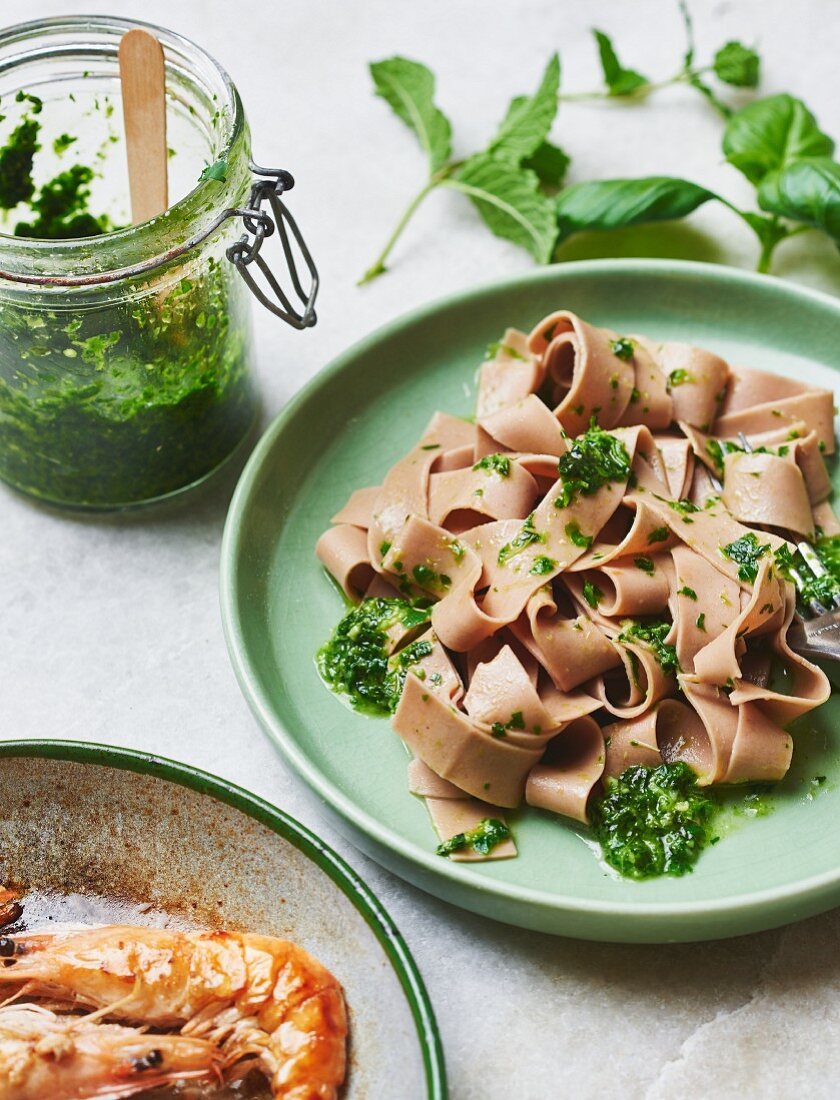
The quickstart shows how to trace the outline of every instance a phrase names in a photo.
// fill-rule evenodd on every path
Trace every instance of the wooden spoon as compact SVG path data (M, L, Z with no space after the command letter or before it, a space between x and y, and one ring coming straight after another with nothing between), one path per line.
M119 60L133 224L146 221L164 212L168 206L168 193L164 54L160 42L147 31L137 28L126 32L120 41Z

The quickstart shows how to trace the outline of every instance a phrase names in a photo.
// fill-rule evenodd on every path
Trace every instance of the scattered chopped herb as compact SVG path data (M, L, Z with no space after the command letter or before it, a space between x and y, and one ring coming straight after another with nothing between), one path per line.
M443 856L447 856L468 847L483 855L487 855L499 844L511 837L511 832L508 826L499 819L489 818L483 820L472 830L457 834L437 847L436 854Z
M622 631L617 638L621 642L640 642L650 648L665 674L676 674L682 670L678 660L675 646L666 643L665 639L673 627L671 623L660 621L641 622L637 620L627 619L622 622Z
M596 609L604 595L602 590L595 584L588 580L583 583L583 597L591 608Z
M450 542L449 547L456 561L459 562L463 559L466 551L462 543L458 539L454 539Z
M677 595L682 595L695 601L698 599L696 591L689 586L684 585L677 590Z
M429 566L424 564L418 564L413 567L412 574L417 584L426 589L437 590L449 588L451 584L451 578L446 574L437 572Z
M561 495L554 501L555 507L564 508L573 503L579 495L592 495L610 481L626 481L630 473L630 460L624 444L616 437L598 427L593 418L588 431L576 439L569 451L560 457L557 467L564 486Z
M637 568L650 575L652 575L655 571L655 566L652 560L646 556L640 555L633 558Z
M384 558L387 554L391 547L391 542L387 541L383 541L380 545L379 549L381 557Z
M498 563L503 566L514 556L533 544L546 542L546 535L537 531L534 526L534 513L532 512L525 521L522 528L515 538L500 548L498 555Z
M659 542L665 541L668 539L670 532L668 526L656 527L651 531L648 537L648 544L653 544Z
M634 386L631 392L630 399L630 404L637 403L641 395L639 390Z
M571 521L565 525L565 532L568 539L576 546L580 548L587 549L592 545L593 540L593 536L585 535L581 530L577 521Z
M669 388L674 388L689 383L695 383L696 379L689 371L680 368L674 370L669 374L668 381Z
M722 475L724 471L724 458L726 454L737 453L744 453L743 448L726 440L708 439L706 443L706 450L712 460L718 474Z
M540 576L549 574L555 571L557 567L557 561L545 555L539 555L534 560L531 569L528 571L532 574Z
M682 875L690 871L703 848L710 840L714 804L700 793L695 772L683 761L652 767L635 766L627 769L617 778L608 779L604 796L593 803L592 818L595 836L602 848L604 859L624 877L642 879L666 874Z
M199 182L215 181L223 183L226 179L228 166L226 159L222 158L212 164L206 165L202 170L198 178Z
M501 341L497 341L487 345L485 356L486 360L492 360L502 352L510 358L518 360L527 361L527 358L510 345Z
M433 443L429 444L421 445L421 450L428 451L436 449L440 449L441 444L437 443Z
M723 555L739 564L738 578L745 582L752 583L756 580L758 569L758 562L770 549L770 544L759 544L757 536L753 531L720 548Z
M701 613L697 616L696 623L696 627L700 630L705 632L705 613Z
M667 502L670 508L675 511L684 518L688 515L696 513L700 511L698 506L687 500L670 500Z
M493 472L504 478L509 477L511 472L511 465L510 458L505 454L494 453L485 456L472 466L474 471L484 470L489 472Z
M626 337L621 337L610 341L610 348L613 354L621 360L628 361L633 358L635 345L633 341Z

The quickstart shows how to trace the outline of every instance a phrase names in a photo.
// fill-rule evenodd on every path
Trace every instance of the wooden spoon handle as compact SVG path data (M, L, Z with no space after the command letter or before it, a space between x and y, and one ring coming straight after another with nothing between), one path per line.
M164 51L158 40L147 31L137 28L124 33L119 46L119 59L132 214L132 220L135 225L148 220L167 210L168 200L165 83Z

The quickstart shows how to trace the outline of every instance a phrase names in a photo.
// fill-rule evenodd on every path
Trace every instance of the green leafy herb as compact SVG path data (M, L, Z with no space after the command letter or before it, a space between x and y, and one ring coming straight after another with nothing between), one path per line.
M637 568L650 575L653 575L655 571L655 566L652 560L648 557L643 555L634 557L634 563Z
M213 181L222 182L226 181L228 165L226 159L222 158L213 163L205 166L199 176L199 182Z
M604 796L594 801L592 809L593 829L606 861L624 876L638 880L665 874L682 875L693 870L693 865L710 838L714 807L697 786L697 776L686 763L680 761L651 768L637 766L626 769L618 779L608 779Z
M820 130L814 117L802 101L786 94L779 94L755 101L734 114L727 124L723 138L723 150L727 160L756 186L771 173L780 171L801 158L830 157L834 151L834 141Z
M537 531L534 526L534 513L531 513L525 521L522 528L515 538L500 548L498 555L498 563L503 566L513 557L528 547L536 543L546 543L546 535Z
M56 156L60 156L72 145L79 139L66 133L62 133L53 140L53 150Z
M582 592L584 598L591 608L596 609L604 595L603 591L595 584L588 580L584 582Z
M768 174L761 182L758 193L759 206L772 215L784 217L825 232L836 244L840 245L840 164L828 157L813 157L795 161L780 171Z
M677 593L695 601L698 599L696 591L688 585L684 585L677 589Z
M414 213L429 194L438 187L447 187L468 196L491 232L528 250L540 263L549 260L557 232L553 204L543 190L544 181L556 189L562 179L568 161L559 149L546 141L557 110L560 73L559 59L555 53L549 60L538 88L532 96L516 96L487 148L461 161L451 161L451 124L434 102L435 80L428 67L399 56L370 65L376 91L417 136L428 158L428 180L409 204L378 258L361 279L365 283L384 273L389 255Z
M669 528L665 526L655 528L651 531L648 537L648 544L653 544L659 542L665 541L669 538L670 532Z
M554 572L557 568L557 561L544 555L539 555L534 560L531 568L529 572L535 575L546 575Z
M716 52L713 63L714 74L723 82L736 87L754 88L758 86L760 75L760 58L756 52L736 41L729 41Z
M394 112L416 135L427 157L430 173L436 172L449 158L451 151L451 125L448 119L434 104L435 80L430 70L424 65L402 57L395 57L369 65L376 93L388 103Z
M754 531L745 535L721 548L722 555L739 564L738 576L740 580L750 583L755 582L758 572L758 562L770 549L770 544L760 544Z
M638 179L616 179L577 183L563 190L556 199L556 211L558 226L558 241L563 242L579 231L607 231L634 225L681 219L717 196L707 189L680 178L655 176Z
M511 468L510 458L505 454L493 453L485 456L472 466L474 471L482 470L497 473L501 478L506 478L510 476Z
M667 622L655 621L641 622L637 620L627 619L622 622L622 631L618 637L618 641L642 643L650 648L665 673L676 675L681 669L674 646L666 643L665 639L671 630L673 625Z
M610 341L610 348L613 354L624 361L628 361L633 358L635 345L633 341L626 337L620 337ZM638 391L636 393L638 399Z
M604 79L610 96L625 96L649 85L648 79L634 70L623 67L619 61L611 40L605 33L599 30L592 30L597 43Z
M569 450L559 458L558 470L563 483L562 493L554 502L556 507L565 508L572 504L579 495L592 495L609 482L627 480L630 474L630 460L624 444L617 437L597 427L594 418L588 431L576 439Z
M489 818L483 820L473 829L456 835L439 845L436 850L436 854L446 856L470 847L480 854L487 855L499 844L511 837L511 831L505 823L498 819Z
M701 613L697 616L695 624L698 629L705 632L705 613Z
M577 521L571 521L565 525L565 534L572 544L580 548L587 549L593 544L593 536L585 535L581 530Z
M735 444L725 440L709 439L706 443L706 450L713 462L716 470L721 477L724 472L724 458L726 454L735 453L743 453L743 448Z
M683 517L699 512L701 510L689 500L684 499L680 500L671 500L667 501L669 507Z

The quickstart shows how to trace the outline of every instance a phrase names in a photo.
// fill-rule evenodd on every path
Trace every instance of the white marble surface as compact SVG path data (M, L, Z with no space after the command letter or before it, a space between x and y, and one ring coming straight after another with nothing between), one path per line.
M401 883L361 856L319 820L252 720L228 665L219 618L217 588L219 541L232 485L231 478L209 495L176 509L129 519L81 520L39 509L0 489L0 735L75 738L135 746L193 762L264 795L321 832L369 881L401 926L425 976L440 1021L455 1100L540 1100L554 1096L639 1098L836 1096L840 1022L840 915L827 915L790 928L729 942L644 948L579 943L522 932L450 908ZM365 290L354 285L421 176L421 160L409 137L370 92L366 61L400 52L428 61L439 74L439 99L454 118L457 146L466 152L488 134L510 95L533 87L550 48L562 49L566 90L588 89L595 80L595 56L586 30L593 23L613 32L629 63L654 75L668 75L682 51L680 26L669 0L521 0L490 4L483 0L297 0L245 5L223 0L108 0L2 0L3 23L83 9L141 16L193 35L228 67L241 90L251 119L257 160L288 165L299 179L292 203L322 268L323 288L318 329L297 335L264 314L257 316L260 381L269 415L334 354L379 324L432 297L529 266L528 258L485 233L469 205L455 195L433 195L395 255L392 272ZM720 122L687 88L665 93L643 108L565 106L554 134L574 155L573 178L654 172L684 174L746 201L748 189L719 156ZM840 136L836 59L840 6L833 0L739 0L717 3L695 0L699 48L704 56L731 35L758 42L766 60L764 90L795 90L816 110L824 127ZM726 211L708 209L669 242L671 247L740 264L754 263L754 244ZM830 246L806 238L779 249L779 274L840 293L840 262ZM647 235L644 248L663 247Z

